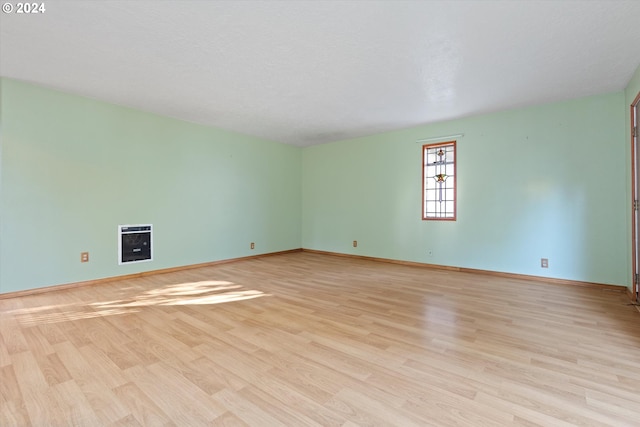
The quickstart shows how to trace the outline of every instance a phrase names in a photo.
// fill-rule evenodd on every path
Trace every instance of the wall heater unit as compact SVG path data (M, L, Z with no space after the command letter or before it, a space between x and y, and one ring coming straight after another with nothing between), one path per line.
M149 261L153 260L152 237L152 224L147 224L143 225L118 225L118 263L121 265Z

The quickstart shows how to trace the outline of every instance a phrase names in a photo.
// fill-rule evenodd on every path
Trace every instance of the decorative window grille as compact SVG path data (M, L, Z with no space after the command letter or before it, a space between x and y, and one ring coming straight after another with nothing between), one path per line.
M423 206L422 210L423 220L456 220L456 141L450 141L448 142L423 145Z

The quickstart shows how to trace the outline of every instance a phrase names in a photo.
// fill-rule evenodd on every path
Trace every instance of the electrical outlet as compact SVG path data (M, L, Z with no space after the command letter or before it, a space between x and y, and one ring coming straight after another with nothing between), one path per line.
M89 260L89 252L81 252L81 261L82 263L90 261Z
M549 263L547 258L541 258L541 268L547 268L549 267Z
M357 247L358 243L357 240L354 240L353 243L353 247Z
M251 250L255 249L255 243L253 242L251 242L250 247L250 249L253 249Z

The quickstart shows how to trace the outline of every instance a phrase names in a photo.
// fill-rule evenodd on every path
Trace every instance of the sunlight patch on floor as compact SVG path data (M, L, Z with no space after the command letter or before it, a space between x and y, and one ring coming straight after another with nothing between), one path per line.
M263 293L262 291L242 289L243 286L227 281L207 280L209 281L188 282L163 286L121 299L90 303L64 304L41 307L22 308L10 311L23 326L33 326L44 323L56 323L77 320L136 313L146 307L161 306L194 305L211 305L253 299L272 295Z

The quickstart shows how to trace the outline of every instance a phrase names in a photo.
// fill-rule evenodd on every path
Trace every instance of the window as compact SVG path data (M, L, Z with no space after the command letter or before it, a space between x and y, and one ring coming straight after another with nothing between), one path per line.
M423 145L423 174L422 172L423 201L422 212L423 220L456 220L456 141L450 141L448 142Z

